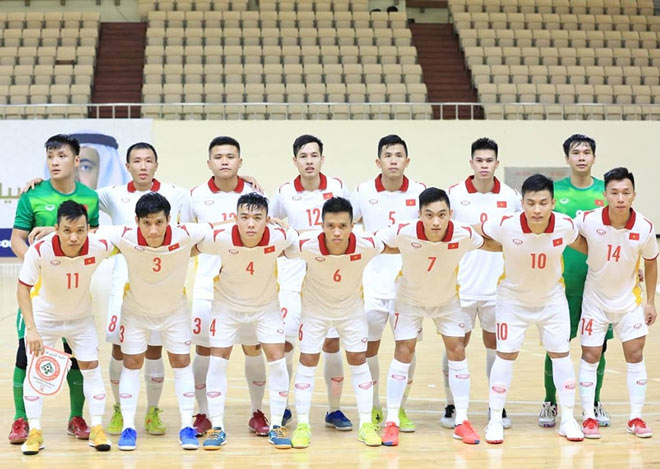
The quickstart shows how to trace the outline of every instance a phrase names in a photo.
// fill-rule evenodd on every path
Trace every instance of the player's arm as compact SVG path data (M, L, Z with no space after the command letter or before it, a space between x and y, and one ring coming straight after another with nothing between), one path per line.
M43 350L43 342L36 328L33 313L30 292L31 287L19 282L17 290L17 298L20 310L21 310L25 324L25 343L28 353L34 353L37 357Z
M262 194L265 194L263 186L261 186L257 180L257 179L252 176L248 176L240 175L242 176L238 176L247 182L258 192Z
M19 195L24 193L32 189L33 189L42 182L45 180L42 178L37 177L29 181L22 187L20 192Z
M36 227L29 233L28 238L28 242L31 244L38 240L55 231L55 226L42 226L40 227ZM90 228L90 231L94 232L97 228Z
M23 259L28 248L28 242L29 232L27 231L16 228L13 228L11 234L10 242L12 250L17 257L22 260Z
M651 325L655 322L657 315L655 304L655 291L657 283L658 272L657 261L657 257L651 260L644 259L644 265L647 301L644 310L644 314L647 325Z
M387 245L385 245L383 252L383 254L400 254L400 252L399 248L395 248Z
M498 242L492 239L485 237L482 236L483 240L484 238L484 243L478 248L485 251L494 252L502 252L502 245Z
M588 245L586 239L583 235L578 235L578 236L574 242L567 246L571 248L586 255L588 254Z

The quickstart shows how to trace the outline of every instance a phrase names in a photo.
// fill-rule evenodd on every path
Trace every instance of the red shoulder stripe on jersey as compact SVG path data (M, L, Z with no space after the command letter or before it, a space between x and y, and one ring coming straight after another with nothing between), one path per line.
M452 185L448 188L447 192L450 193L454 187L455 188L457 185L458 187L458 183Z
M473 236L473 232L471 227L465 226L463 226L461 227L467 231L468 231L470 238L474 237Z
M185 225L179 225L179 229L180 228L185 231L188 236L190 236L190 234Z
M121 235L121 237L125 237L123 236L129 231L133 229L131 227L127 227L125 226Z
M651 221L644 217L642 217L644 220L645 221L649 224L649 233L651 233L653 229L653 225Z
M40 250L44 242L45 241L40 241L35 245L35 249L37 252L40 257L41 255Z
M586 216L594 212L594 210L591 210L583 212L583 221L585 221L586 220Z
M278 231L280 231L284 237L284 239L287 239L286 231L283 228L279 227L274 228Z
M342 180L339 178L338 178L334 177L336 178L332 178L336 180L340 183L340 186L342 189L344 185Z
M397 231L397 235L399 235L401 230L406 226L410 225L408 224L410 223L401 223L403 224L399 224Z
M213 235L213 240L215 241L218 234L219 234L225 231L225 229L216 229L218 230L214 230Z
M372 243L372 244L375 249L375 242L373 238L374 237L364 237L363 239L368 241Z
M503 223L506 219L511 218L512 218L512 216L506 215L504 215L501 220L500 222L500 226L502 226Z
M309 239L300 239L299 242L299 250L303 250L302 249L303 244L309 241Z
M28 284L24 282L19 279L18 278L18 283L23 285L29 288L31 288L34 286L29 284Z
M574 224L573 220L569 217L562 217L567 220L571 223L572 228L574 228Z
M107 251L108 249L109 251L109 246L107 241L104 239L99 239L99 242L103 243Z

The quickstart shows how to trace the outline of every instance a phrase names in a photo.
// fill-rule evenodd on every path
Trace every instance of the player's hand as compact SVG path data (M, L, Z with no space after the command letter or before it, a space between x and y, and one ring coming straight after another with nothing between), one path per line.
M289 227L287 222L278 218L272 217L268 217L267 221L270 223L277 225L281 228L287 231Z
M251 184L256 191L262 194L264 193L264 189L253 176L239 176L247 182Z
M25 340L28 351L36 357L43 353L44 347L42 339L35 328L31 330L26 330L25 336Z
M35 178L30 181L21 189L20 194L22 194L28 191L28 190L33 189L42 182L43 182L43 178Z
M55 231L55 227L49 227L37 227L32 230L28 236L28 240L29 244L33 244L34 242Z
M641 268L639 269L638 270L638 279L639 283L645 282L644 281L644 272Z
M647 326L653 325L657 317L657 314L656 309L654 304L647 303L644 308L644 315L646 322Z

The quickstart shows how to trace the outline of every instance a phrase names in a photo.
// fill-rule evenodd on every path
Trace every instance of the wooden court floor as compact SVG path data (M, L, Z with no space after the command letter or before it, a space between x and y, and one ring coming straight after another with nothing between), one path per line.
M0 263L0 350L4 359L0 363L0 427L0 467L34 467L153 468L185 467L190 468L288 467L313 468L335 467L380 468L438 467L459 468L483 467L496 469L506 467L537 468L599 468L603 467L634 468L660 467L660 322L651 328L645 353L649 382L645 411L646 422L657 432L655 437L644 441L626 433L628 402L624 363L620 343L615 339L610 345L602 399L612 416L612 426L604 429L600 440L571 443L557 436L556 430L537 427L536 419L543 396L543 352L535 329L530 329L514 371L514 378L506 408L514 424L505 434L504 445L491 446L483 442L473 447L453 439L451 431L442 428L439 423L445 405L441 373L442 346L440 338L432 333L432 323L427 323L424 341L418 346L418 362L414 385L407 407L408 414L417 424L417 432L401 435L399 447L368 448L357 441L357 431L339 432L323 427L326 397L321 365L318 371L312 413L312 444L305 450L276 450L269 445L265 437L255 437L247 428L249 404L240 351L232 356L229 369L229 383L226 419L228 442L219 452L187 451L180 449L177 438L179 419L171 372L166 364L166 381L161 402L168 431L165 436L150 436L138 427L138 449L132 452L121 452L114 447L109 453L97 453L84 442L65 435L69 408L67 390L45 402L43 421L46 448L37 456L23 456L18 446L9 445L6 439L13 418L12 377L16 345L15 320L15 279L18 273L18 263L7 261ZM487 389L485 370L485 354L480 340L473 340L468 352L472 381L470 419L483 438L483 428L487 422ZM104 303L110 271L102 267L96 280L97 327L102 328L105 320ZM348 373L344 388L343 407L347 415L357 424L357 415ZM381 378L385 374L393 351L391 334L387 333L381 353ZM106 383L109 352L108 345L101 341L101 362ZM145 411L145 391L142 387L137 420L139 426ZM579 347L575 340L572 345L572 355L576 370L579 362ZM108 422L111 408L109 400L105 416ZM576 395L576 416L580 411L579 399ZM385 389L381 386L381 398L384 405ZM292 432L295 427L295 420L288 425Z

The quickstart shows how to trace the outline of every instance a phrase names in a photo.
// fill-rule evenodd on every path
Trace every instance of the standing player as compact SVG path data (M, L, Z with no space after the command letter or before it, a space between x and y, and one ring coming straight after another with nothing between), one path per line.
M257 339L264 351L270 372L268 378L270 395L271 427L268 435L270 444L282 449L291 448L291 442L282 423L288 392L288 376L284 356L284 324L277 299L276 265L278 256L296 241L295 231L268 226L268 202L266 198L256 193L242 195L237 201L237 222L216 230L197 246L200 252L217 255L221 257L222 269L214 284L214 300L209 329L211 353L206 383L209 413L213 427L204 443L204 450L216 450L226 443L226 434L224 430L224 414L227 389L227 366L233 345L239 342L242 330L248 325L255 329Z
M556 203L555 210L574 218L578 210L585 211L604 206L604 188L603 181L592 176L592 170L596 156L596 144L594 140L584 135L574 134L563 143L564 158L570 168L571 176L556 182L554 186ZM563 256L564 268L563 275L571 321L570 339L576 337L581 314L584 286L587 273L586 255L569 248L565 250ZM553 379L553 369L550 357L546 355L544 379L546 397L538 418L539 425L545 427L554 427L557 412L556 399L556 390ZM610 417L600 401L600 393L603 382L606 362L604 354L608 340L614 336L610 327L603 342L603 348L597 372L597 382L595 390L594 412L600 426L610 425Z
M287 218L290 226L299 232L310 230L318 230L321 225L321 212L324 201L334 196L348 197L348 192L340 179L327 177L321 171L324 162L323 145L320 139L311 135L302 135L293 142L293 162L299 174L293 181L283 184L273 197L270 209L272 216L282 219ZM292 378L292 365L295 343L299 334L301 304L300 293L305 271L305 262L299 259L281 258L278 262L278 275L280 286L279 298L285 321L285 355L289 377ZM333 328L323 345L324 359L324 375L327 388L329 409L325 417L326 426L333 427L338 430L352 430L352 423L340 409L340 404L344 378L342 358L339 349L339 340ZM284 418L285 424L291 417L290 410L286 410Z
M465 353L465 339L466 319L461 309L457 293L457 272L459 263L464 253L483 247L490 249L491 241L486 246L483 238L467 225L454 224L451 220L452 215L449 199L445 191L433 187L423 190L419 197L419 215L417 221L401 222L378 232L378 236L392 252L402 254L402 272L397 282L393 332L395 341L395 353L388 372L387 385L387 414L383 445L398 446L399 432L399 411L418 337L425 317L431 317L436 325L437 333L442 335L449 360L449 385L455 398L456 408L454 438L462 440L465 444L478 444L480 439L467 418L470 387L470 375Z
M480 229L485 237L494 239L502 245L506 277L499 283L496 311L497 356L491 370L489 403L491 411L490 420L485 430L487 442L493 444L502 443L504 438L502 412L511 383L514 362L522 345L527 328L533 324L537 326L543 344L552 360L554 381L559 391L559 402L561 406L561 421L559 434L571 441L581 441L584 435L573 415L575 396L575 375L569 354L570 319L562 279L562 254L567 245L586 253L586 246L571 218L554 212L553 182L543 175L537 174L526 179L522 186L522 212L485 221Z
M91 425L89 445L100 451L109 451L111 443L104 433L102 422L105 404L105 392L103 380L98 363L98 340L92 312L89 288L92 275L101 262L111 254L112 248L108 242L92 234L88 235L88 224L87 211L82 204L69 200L62 203L57 210L57 222L54 233L46 236L27 250L19 277L17 296L25 325L25 341L31 360L36 360L43 351L45 346L52 347L64 336L75 355L84 378L83 385L91 416ZM27 455L37 454L44 446L41 424L43 398L31 388L26 377L25 406L31 427L28 439L22 446L22 452Z
M647 376L643 353L648 326L654 324L657 314L654 300L657 277L657 262L658 250L653 223L631 208L636 194L633 174L625 168L615 168L604 174L606 207L579 214L576 220L581 235L586 238L588 246L588 270L582 307L581 328L582 359L579 371L579 389L584 411L583 431L586 438L600 438L599 426L593 406L597 368L602 350L602 344L610 323L614 325L614 329L622 342L624 355L627 365L627 383L630 401L630 416L627 426L629 432L641 438L652 437L652 431L641 417L646 394ZM643 257L646 283L646 304L642 306L641 287L638 281L638 267Z
M136 445L135 415L139 390L139 373L144 361L148 341L153 331L159 331L174 372L174 383L181 416L180 444L185 449L197 449L199 445L195 432L191 425L194 406L194 379L189 352L192 337L184 287L191 249L211 230L202 225L182 225L175 227L170 226L170 204L164 196L156 192L149 192L138 200L135 207L135 223L130 225L108 228L108 238L124 256L127 264L129 281L122 306L119 339L123 356L123 367L120 378L119 391L123 428L118 444L119 450L134 450Z
M487 138L481 138L472 143L470 165L474 174L462 182L450 187L448 191L454 218L461 223L469 225L480 224L491 218L498 219L521 209L519 193L497 179L494 174L499 165L497 142ZM486 350L486 375L488 380L496 354L495 306L497 282L503 271L503 263L502 254L480 250L465 253L461 261L458 275L459 295L462 309L470 318L465 337L465 346L467 347L478 316L482 331L482 337ZM443 372L447 404L441 423L446 428L453 428L455 420L455 406L448 379L448 361L446 351L443 357ZM503 426L508 429L511 424L503 408Z
M24 193L19 200L11 238L11 246L14 253L19 259L23 259L28 248L28 241L32 242L47 233L52 232L56 223L56 209L64 200L71 199L85 205L89 215L89 223L92 228L98 228L98 198L95 192L75 180L76 169L79 164L79 155L80 147L77 140L67 135L55 135L47 140L45 144L48 168L51 178L35 188ZM26 326L19 308L17 319L17 328L19 341L13 379L13 390L15 414L9 438L11 444L21 444L27 439L29 430L23 397L23 383L25 379L27 363L24 338ZM84 401L83 378L76 360L72 360L72 366L67 376L69 387L71 411L67 432L81 439L88 439L90 431L82 415ZM71 349L65 343L64 350L71 354Z
M242 163L239 142L229 136L215 137L210 143L207 164L213 175L207 183L191 189L191 202L192 218L198 222L222 222L236 219L236 206L239 196L255 191L253 186L237 175ZM209 330L213 296L213 281L220 271L221 266L220 257L208 254L200 254L197 258L197 267L194 284L192 307L192 322L193 342L196 346L196 353L193 362L193 370L195 377L195 392L199 410L193 425L199 437L212 427L208 417L208 408L206 392L206 377L208 370L210 353ZM268 422L261 409L263 399L266 376L265 364L260 348L250 345L243 345L245 356L245 371L252 407L251 417L248 423L249 429L259 435L267 435L269 430Z
M366 360L368 325L361 293L361 280L365 266L376 255L382 253L384 246L371 233L353 234L352 208L349 201L340 197L334 197L327 200L322 207L322 231L309 232L300 237L298 245L300 251L299 256L306 262L307 268L302 289L302 309L299 333L301 353L294 384L298 424L292 438L292 447L304 448L310 445L311 433L309 418L314 386L314 378L324 340L329 330L335 328L344 345L347 360L351 370L353 388L355 393L360 422L358 440L369 446L381 446L381 440L376 427L371 421L372 399L372 380Z
M366 231L374 232L403 220L414 219L417 215L417 200L419 195L426 187L422 184L408 179L404 173L410 162L406 143L397 135L387 135L379 140L376 164L381 173L374 179L361 183L351 195L351 202L353 209L355 222L361 221ZM388 321L394 313L395 281L402 265L400 256L391 255L374 257L365 270L363 280L365 304L369 325L367 360L374 383L373 390L373 399L372 422L379 424L384 420L378 392L379 373L378 352L383 331ZM413 432L416 426L406 415L404 407L414 377L415 361L414 357L408 375L408 381L401 405L399 417L399 429L404 432Z

